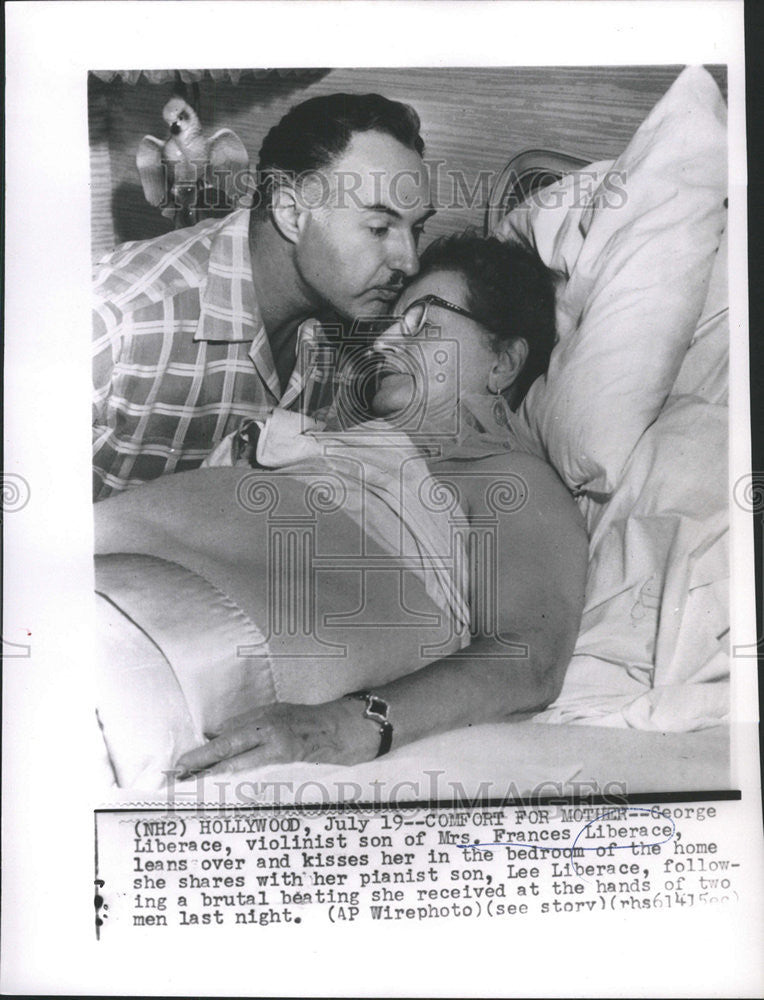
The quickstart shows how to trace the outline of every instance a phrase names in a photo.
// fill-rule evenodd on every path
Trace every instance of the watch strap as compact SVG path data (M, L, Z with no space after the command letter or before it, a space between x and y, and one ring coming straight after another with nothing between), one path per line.
M379 725L380 741L379 747L376 757L380 757L388 753L392 744L393 726L389 718L389 705L385 700L369 691L359 691L344 696L350 699L363 700L366 704L363 714L364 718L370 719Z

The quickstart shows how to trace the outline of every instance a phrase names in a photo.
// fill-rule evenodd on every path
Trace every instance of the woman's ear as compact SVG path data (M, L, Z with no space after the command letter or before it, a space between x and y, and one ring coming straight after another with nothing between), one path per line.
M498 394L508 389L515 381L523 370L527 361L529 350L527 342L523 337L516 337L510 344L503 348L490 370L488 380L488 388L491 393Z

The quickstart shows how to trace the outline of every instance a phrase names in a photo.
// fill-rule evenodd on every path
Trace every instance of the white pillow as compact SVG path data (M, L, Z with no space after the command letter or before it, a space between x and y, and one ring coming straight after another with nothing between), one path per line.
M610 166L602 162L568 177L511 212L495 230L500 238L518 240L534 248L560 278L557 296L558 343L553 352L547 377L536 380L519 410L515 423L519 446L549 459L570 488L605 497L617 487L625 463L644 430L653 422L671 390L692 337L706 297L711 269L724 226L727 177L726 142L726 106L712 77L700 67L686 68L635 134L624 153Z
M713 265L707 297L691 342L671 391L671 396L692 395L708 402L727 406L729 387L729 343L728 239L726 229Z

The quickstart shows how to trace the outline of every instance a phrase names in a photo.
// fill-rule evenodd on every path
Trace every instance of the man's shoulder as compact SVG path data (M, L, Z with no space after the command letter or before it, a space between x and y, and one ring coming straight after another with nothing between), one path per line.
M231 215L221 219L205 220L192 227L172 231L150 239L123 243L102 259L96 267L94 285L97 300L111 303L123 311L164 300L188 289L201 287L207 279L212 244L237 222Z

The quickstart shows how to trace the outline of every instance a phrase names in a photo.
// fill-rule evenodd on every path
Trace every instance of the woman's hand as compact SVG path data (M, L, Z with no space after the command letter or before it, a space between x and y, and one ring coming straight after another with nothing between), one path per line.
M341 699L316 705L278 703L259 708L227 720L209 742L182 755L176 763L181 779L201 771L210 774L229 773L269 764L303 761L320 763L355 764L373 759L378 752L380 739L378 724L363 717L363 706L358 700Z

